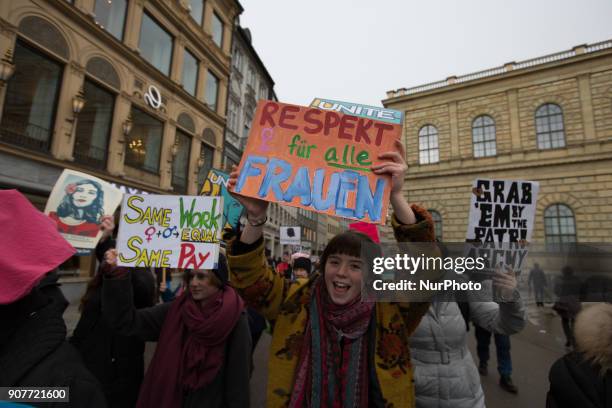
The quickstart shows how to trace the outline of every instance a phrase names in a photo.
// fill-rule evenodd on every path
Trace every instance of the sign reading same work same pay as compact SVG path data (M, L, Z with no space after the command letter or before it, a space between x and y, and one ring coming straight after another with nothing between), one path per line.
M118 265L133 267L158 267L204 269L216 269L218 260L220 235L224 224L222 197L181 196L166 195L125 195L123 201L117 241Z
M388 209L390 192L390 177L373 174L370 168L373 164L382 162L377 158L382 152L397 151L395 141L400 139L401 123L392 123L344 114L329 110L297 106L269 101L259 101L256 113L245 151L239 167L239 175L234 191L239 194L332 215L373 223L384 223Z

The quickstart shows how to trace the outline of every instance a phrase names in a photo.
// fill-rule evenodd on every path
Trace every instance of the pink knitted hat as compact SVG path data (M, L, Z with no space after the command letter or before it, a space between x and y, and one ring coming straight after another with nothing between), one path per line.
M380 240L377 227L375 224L373 224L362 222L358 222L349 224L349 229L351 229L363 233L367 235L376 243L380 243Z
M38 210L17 190L0 190L0 304L8 304L12 303L28 294L37 283L49 272L56 268L76 252L74 248L60 235L54 222Z

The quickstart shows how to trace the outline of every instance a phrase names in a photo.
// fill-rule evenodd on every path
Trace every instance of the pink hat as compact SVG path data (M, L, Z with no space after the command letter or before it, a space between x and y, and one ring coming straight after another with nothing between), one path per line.
M376 243L380 243L380 241L377 226L373 224L362 222L357 222L349 224L349 229L351 229L363 233L367 235Z
M12 303L28 294L32 289L46 274L57 267L77 251L60 235L54 222L38 210L17 190L0 190L0 304L8 304Z

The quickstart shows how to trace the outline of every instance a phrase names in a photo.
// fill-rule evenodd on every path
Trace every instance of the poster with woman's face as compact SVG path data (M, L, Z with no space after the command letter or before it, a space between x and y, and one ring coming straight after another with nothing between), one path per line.
M100 179L81 172L69 170L64 170L55 185L45 207L45 212L56 224L59 232L76 248L94 249L101 235L100 224L103 216L113 214L120 203L123 195L119 189Z

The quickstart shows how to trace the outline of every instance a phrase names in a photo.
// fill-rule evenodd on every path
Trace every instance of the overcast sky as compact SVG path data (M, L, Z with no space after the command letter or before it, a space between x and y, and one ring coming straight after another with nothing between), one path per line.
M308 106L314 96L380 106L388 90L414 86L501 65L511 61L518 61L572 48L576 45L612 39L612 0L351 0L239 0L245 9L240 18L241 25L251 30L254 46L276 83L275 89L280 101Z

